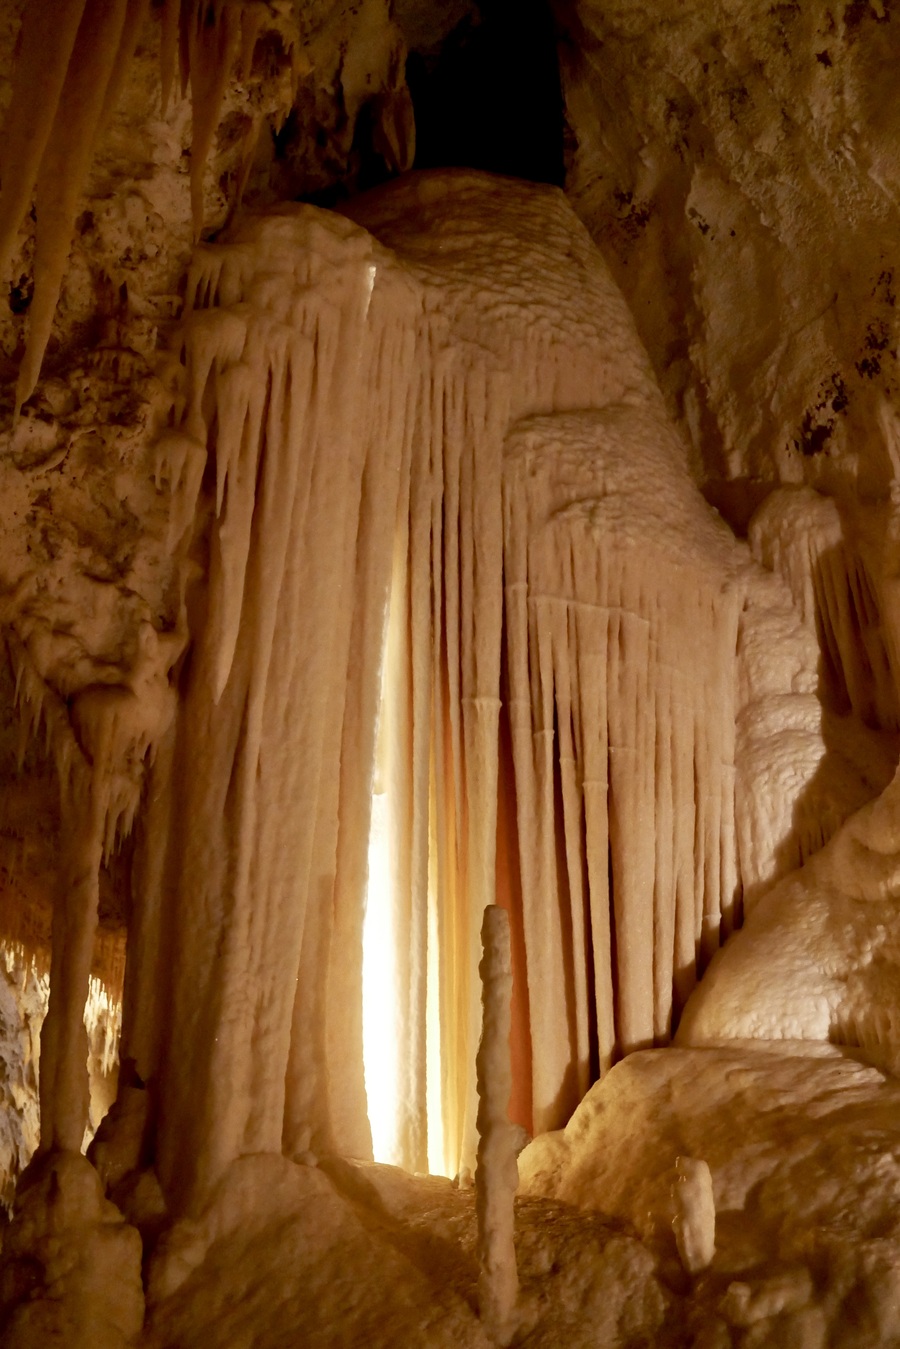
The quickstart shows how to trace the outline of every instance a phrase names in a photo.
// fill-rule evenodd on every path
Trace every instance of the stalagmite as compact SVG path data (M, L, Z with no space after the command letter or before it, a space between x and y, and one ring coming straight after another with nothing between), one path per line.
M482 984L483 1028L475 1063L479 1103L477 1121L479 1138L475 1179L479 1261L478 1299L481 1318L494 1343L508 1345L516 1332L516 1307L518 1284L514 1238L514 1202L518 1181L516 1146L518 1132L507 1116L512 1085L509 1045L511 1025L510 1009L512 982L509 923L506 911L495 905L485 907L482 929L483 955L479 967Z
M715 1253L715 1206L712 1178L708 1164L701 1159L683 1156L677 1159L678 1178L673 1187L673 1195L676 1205L676 1214L673 1220L677 1249L685 1269L691 1274L697 1274L709 1266Z

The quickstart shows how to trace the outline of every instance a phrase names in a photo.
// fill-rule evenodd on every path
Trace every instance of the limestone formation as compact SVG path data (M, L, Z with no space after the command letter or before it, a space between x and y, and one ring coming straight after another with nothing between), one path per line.
M12 0L0 6L0 271L10 306L0 314L0 946L1 1345L323 1345L807 1346L862 1349L898 1342L900 1227L896 1075L900 1072L900 552L895 320L900 132L889 90L900 34L889 0L663 5L412 0ZM559 156L514 154L518 72ZM497 163L474 155L466 93L488 118ZM534 40L555 32L560 74L536 65Z
M479 1138L475 1179L479 1258L478 1299L480 1318L494 1341L501 1345L510 1343L516 1332L516 1304L518 1285L514 1239L514 1199L518 1184L516 1160L516 1129L507 1116L512 1082L509 1058L510 1006L512 987L511 953L508 916L498 905L485 907L482 928L483 955L479 967L482 983L483 1024L476 1060L476 1075L479 1100L477 1122Z
M715 1252L715 1205L711 1175L708 1164L704 1160L688 1157L679 1157L676 1161L678 1176L673 1192L676 1211L673 1221L677 1249L685 1269L695 1275L711 1265Z

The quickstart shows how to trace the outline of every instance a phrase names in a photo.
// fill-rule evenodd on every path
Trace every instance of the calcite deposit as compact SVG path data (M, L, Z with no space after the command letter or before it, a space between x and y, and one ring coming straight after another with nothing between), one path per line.
M900 979L900 633L895 288L900 127L889 92L900 36L890 0L648 4L233 0L13 0L0 6L0 267L8 305L0 314L0 697L0 1345L169 1349L357 1345L867 1349L898 1344ZM531 158L514 129L516 75L534 90L522 128L547 120ZM476 154L466 108L490 122Z

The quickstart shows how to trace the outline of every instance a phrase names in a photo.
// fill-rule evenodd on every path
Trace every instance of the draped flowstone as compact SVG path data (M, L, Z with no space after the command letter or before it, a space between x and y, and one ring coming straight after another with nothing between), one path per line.
M530 1039L535 1129L561 1124L592 1078L621 1052L668 1037L672 1012L731 923L738 885L733 849L735 653L745 557L694 490L625 305L588 237L558 191L449 172L417 176L353 205L357 223L305 205L244 223L226 243L198 249L190 278L184 342L188 403L177 435L208 450L208 590L190 600L193 637L175 732L158 761L151 805L156 848L142 848L129 957L124 1046L142 1080L157 1081L159 1166L176 1206L199 1201L237 1155L259 1151L371 1153L362 1052L362 936L373 781L388 795L400 1061L395 1130L403 1164L425 1170L436 1130L451 1168L474 1158L479 935L483 908L495 898L500 709L511 731L521 888L508 896L514 950L524 947L518 1033ZM440 1121L428 1120L429 1083L439 1082Z

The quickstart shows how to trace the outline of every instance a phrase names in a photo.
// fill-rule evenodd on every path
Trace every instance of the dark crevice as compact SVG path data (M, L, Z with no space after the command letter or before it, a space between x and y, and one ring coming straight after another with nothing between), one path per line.
M554 23L546 0L480 0L443 42L437 53L410 52L406 73L416 115L416 168L465 167L561 186L564 178L563 151L564 118Z

